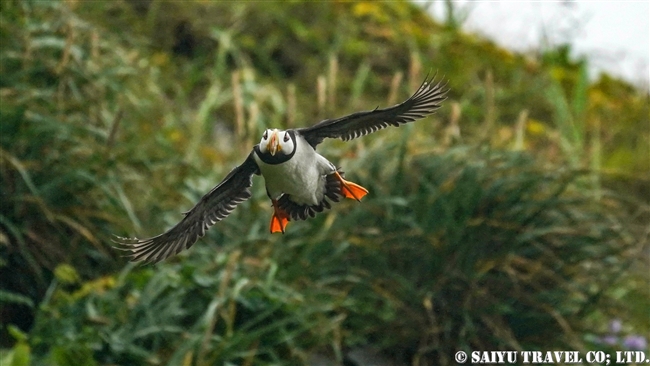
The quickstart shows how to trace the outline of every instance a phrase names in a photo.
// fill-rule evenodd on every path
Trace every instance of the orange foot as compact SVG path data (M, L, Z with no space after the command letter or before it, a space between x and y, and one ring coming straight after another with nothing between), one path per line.
M368 190L361 186L352 182L346 180L342 178L338 172L334 172L335 176L341 183L341 193L347 198L354 199L358 201L368 193Z
M278 207L277 200L272 199L272 203L274 211L271 219L270 226L270 233L277 233L279 232L284 233L289 220L289 215L284 211Z

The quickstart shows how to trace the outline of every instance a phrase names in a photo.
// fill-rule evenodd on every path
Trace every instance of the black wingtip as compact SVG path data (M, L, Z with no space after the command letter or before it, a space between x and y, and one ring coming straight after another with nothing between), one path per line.
M447 99L447 94L451 89L447 87L449 82L444 75L436 81L438 74L437 70L432 76L430 70L424 80L420 86L413 94L408 100L421 99L436 98L438 103L441 103Z
M413 99L421 97L424 95L431 96L442 97L441 102L447 99L446 95L451 90L447 87L449 80L443 75L436 84L435 82L439 73L436 70L431 77L431 71L429 71L423 81L419 88L415 91L409 99Z
M112 246L116 249L124 250L128 250L125 248L128 247L138 243L140 239L136 238L121 237L113 234L111 238L111 240L115 245Z
M133 247L134 245L139 243L141 240L136 237L131 238L127 237L123 237L113 234L111 236L111 242L116 245L112 245L112 249L118 250L122 252L130 252L127 254L120 255L120 258L125 258L129 260L129 262L134 263L139 265L143 265L151 263L156 263L149 261L140 259L136 259L137 254L135 249Z

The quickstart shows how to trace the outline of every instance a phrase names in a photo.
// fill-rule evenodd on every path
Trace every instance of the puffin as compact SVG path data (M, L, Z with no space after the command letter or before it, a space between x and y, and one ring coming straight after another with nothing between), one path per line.
M267 195L271 202L273 212L269 227L270 233L285 233L288 222L304 220L331 208L331 204L345 198L360 201L369 191L363 187L345 179L344 173L326 158L316 151L317 146L327 138L336 138L346 141L361 137L391 126L395 127L421 119L435 112L446 98L448 90L442 80L435 83L435 76L426 77L415 93L403 102L388 108L358 112L339 118L323 120L309 127L283 130L279 129L266 129L243 163L231 170L224 179L200 199L193 208L183 214L182 220L166 232L153 237L143 239L114 236L116 248L127 252L126 257L135 262L156 263L190 248L211 226L224 219L240 204L252 196L253 175L261 175L264 179Z

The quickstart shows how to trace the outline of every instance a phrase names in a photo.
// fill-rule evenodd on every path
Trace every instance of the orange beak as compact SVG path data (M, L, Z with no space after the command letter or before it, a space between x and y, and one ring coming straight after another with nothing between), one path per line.
M277 131L273 131L270 138L269 145L269 151L272 156L273 156L279 151L281 151L281 147L279 143L279 140L277 135Z

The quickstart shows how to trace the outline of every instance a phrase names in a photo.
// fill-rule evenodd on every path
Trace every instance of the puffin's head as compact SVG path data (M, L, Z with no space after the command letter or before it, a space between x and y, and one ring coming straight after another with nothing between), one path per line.
M290 155L294 152L295 146L295 139L292 135L292 131L284 131L276 129L267 129L263 134L259 147L260 151L264 154L268 153L272 156L279 155Z

